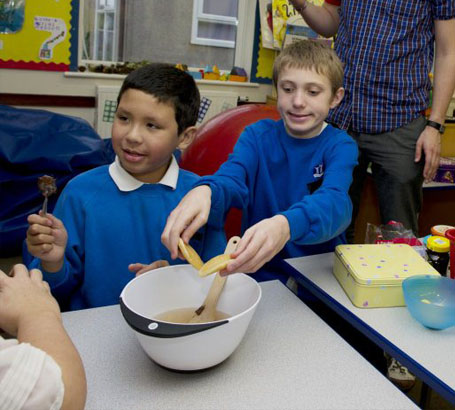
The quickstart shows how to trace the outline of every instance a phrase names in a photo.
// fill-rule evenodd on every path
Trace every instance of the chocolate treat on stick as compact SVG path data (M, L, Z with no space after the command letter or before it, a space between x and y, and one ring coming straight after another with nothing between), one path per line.
M47 209L48 197L53 194L57 191L57 188L55 183L56 179L51 176L45 175L38 178L38 186L41 192L45 198L44 201L42 209L43 214L46 215L47 211Z

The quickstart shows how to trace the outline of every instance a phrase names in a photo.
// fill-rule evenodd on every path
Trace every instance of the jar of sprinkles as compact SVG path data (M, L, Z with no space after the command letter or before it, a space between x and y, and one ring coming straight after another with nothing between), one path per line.
M449 259L450 241L446 238L441 236L437 236L433 235L428 238L427 243L427 247L428 261L442 276L446 276Z

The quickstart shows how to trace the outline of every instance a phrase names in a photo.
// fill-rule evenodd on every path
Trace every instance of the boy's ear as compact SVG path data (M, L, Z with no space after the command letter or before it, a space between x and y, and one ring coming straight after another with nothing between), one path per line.
M335 93L330 104L330 108L332 109L336 107L342 100L344 96L345 91L344 88L340 87Z
M180 134L179 139L179 143L177 147L179 150L183 151L192 143L194 139L196 134L197 128L196 126L191 126L189 127L188 127Z

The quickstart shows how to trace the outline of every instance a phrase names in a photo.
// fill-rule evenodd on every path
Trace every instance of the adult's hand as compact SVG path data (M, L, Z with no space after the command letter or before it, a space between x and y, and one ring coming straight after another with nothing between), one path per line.
M37 269L33 269L29 272L24 265L19 264L14 266L9 275L0 270L0 327L13 336L17 335L18 329L21 325L34 320L39 322L45 317L51 317L57 321L61 320L60 310L57 303L50 293L49 285L43 279L41 271Z
M62 410L72 409L76 410L84 408L86 397L86 380L85 373L81 359L77 351L63 326L59 306L51 294L47 282L43 281L41 272L36 269L29 270L23 265L15 265L8 276L0 270L0 327L10 334L14 336L22 343L28 343L50 355L57 363L61 369L64 386L64 394Z
M415 162L419 162L421 160L423 151L425 158L425 164L423 174L425 181L428 182L432 181L438 169L440 160L441 140L440 133L435 128L427 126L420 135L416 145L415 158Z
M290 2L303 18L310 27L319 34L327 38L331 37L337 33L340 22L340 19L338 11L339 7L326 2L324 2L322 6L318 6L306 0L290 0Z

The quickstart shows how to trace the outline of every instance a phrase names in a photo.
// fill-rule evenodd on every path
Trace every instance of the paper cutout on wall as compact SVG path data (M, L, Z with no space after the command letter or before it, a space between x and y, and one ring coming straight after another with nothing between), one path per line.
M197 124L199 124L203 121L212 102L212 100L208 98L204 97L201 98L201 99L199 111L198 116Z
M5 34L18 32L22 29L24 18L24 12L25 0L2 0L0 3L0 33L5 33Z
M51 36L45 39L41 46L39 50L39 58L42 60L51 60L53 55L53 50L56 45L64 41L67 35L67 31L65 23L62 19L58 18L53 18L38 16L34 17L34 26L37 31L43 31L50 32Z
M315 38L322 39L322 37L317 35L308 25L288 0L272 0L273 38L273 47L279 50L294 41L309 38ZM307 0L312 3L319 6L323 5L323 0ZM326 40L329 45L331 40Z
M260 25L261 27L261 41L262 47L267 48L273 49L273 28L272 23L273 25L272 12L272 0L259 0Z
M318 41L323 41L330 44L332 40L323 39L311 30L304 21L300 14L298 14L288 0L260 0L259 5L256 10L255 32L251 73L251 82L270 83L272 78L274 61L284 43L286 45L294 41L305 38L313 38ZM277 37L277 44L276 49L265 48L263 39L261 41L262 25L262 18L261 13L267 8L267 3L272 3L272 10L281 7L278 18L281 18L281 24L276 24L276 28L280 34ZM323 4L323 0L307 0L319 6ZM292 24L288 29L287 24ZM274 21L273 24L275 24L275 16L273 16Z
M285 35L286 27L287 20L299 14L290 3L286 0L273 0L272 3L273 34L273 46L277 49L281 49L282 44Z
M103 115L103 122L106 122L113 123L117 106L117 101L113 100L105 100L104 104Z
M74 0L26 0L22 29L14 33L0 33L0 67L13 68L23 68L58 71L65 71L69 70L72 47L70 42L75 30L71 30L71 23L77 24L77 19L72 22L72 6L78 7L78 2ZM71 40L77 43L77 37Z

